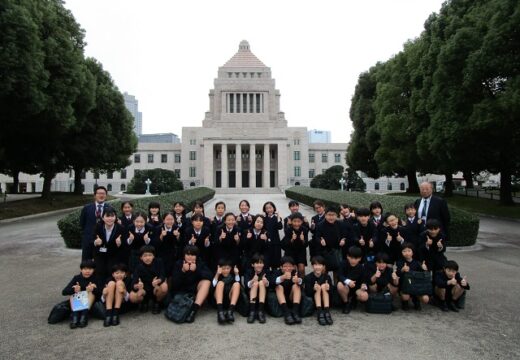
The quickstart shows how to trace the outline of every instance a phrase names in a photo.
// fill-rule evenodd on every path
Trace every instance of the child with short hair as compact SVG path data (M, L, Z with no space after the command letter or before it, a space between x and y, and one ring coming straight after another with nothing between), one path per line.
M332 282L330 276L326 273L325 264L325 260L322 256L318 255L311 258L311 263L314 271L306 275L304 279L304 284L306 296L313 298L316 307L318 311L317 318L319 325L332 325L333 321L330 312L330 297Z
M250 204L248 200L243 199L239 203L239 213L236 217L237 226L240 228L241 232L251 228L253 224L253 218L251 214L250 213Z
M88 299L88 309L79 311L72 311L70 319L70 328L74 329L78 327L82 328L88 326L88 313L93 304L100 294L100 291L98 285L98 279L95 275L96 264L91 260L83 260L80 265L80 274L74 276L62 291L62 295L69 296L71 307L72 309L73 295L83 291L87 291Z
M362 261L363 253L361 249L355 246L349 248L346 259L341 262L338 277L337 290L343 303L343 313L348 314L352 309L355 301L367 302L368 298L365 270Z
M290 222L285 231L285 235L282 241L282 247L285 256L289 256L293 258L297 264L298 272L301 277L305 276L305 268L307 265L307 256L306 249L308 245L308 229L304 224L304 218L301 213L297 212L291 214L289 217Z
M421 234L420 239L421 246L419 250L420 252L420 259L426 262L428 268L434 272L434 273L443 269L447 260L445 253L446 249L445 236L441 229L441 225L439 220L431 218L426 221L426 230Z
M120 323L119 316L121 308L129 301L129 289L131 289L131 281L130 277L127 277L127 266L122 263L113 266L111 270L111 277L107 279L104 289L102 291L101 301L105 303L106 313L104 323L104 327L113 326L118 326Z
M148 222L153 228L160 226L162 222L160 210L160 203L153 201L148 204Z
M205 217L200 213L196 213L190 218L191 226L185 229L184 238L184 245L195 245L199 250L199 256L208 264L210 260L211 250L211 232L210 228L204 225Z
M341 250L346 244L346 239L342 233L342 229L339 222L337 220L337 213L335 208L328 207L325 212L325 220L317 228L315 234L319 241L319 248L317 249L317 253L325 258L327 271L332 271L337 273L338 267L341 260Z
M429 302L429 295L421 295L413 297L407 294L402 291L402 283L400 279L404 274L410 271L428 271L428 268L425 262L421 263L413 258L414 252L414 248L413 244L409 243L404 243L402 246L402 259L397 261L397 269L396 274L399 279L399 283L401 292L402 309L406 311L409 309L409 301L411 297L415 309L419 311L421 310L421 303L426 304Z
M408 235L406 229L399 224L399 218L395 214L391 213L386 216L385 224L380 231L379 240L379 251L386 253L389 257L390 263L394 263L401 258L401 248L403 243L407 241Z
M266 317L264 311L264 305L265 303L267 290L269 286L268 274L266 272L266 268L264 262L264 256L260 254L255 254L251 257L250 266L246 271L244 277L244 283L249 293L249 297L250 301L249 306L249 313L247 321L249 323L254 323L256 317L262 324L266 322Z
M218 237L214 241L213 252L216 266L221 258L226 258L231 260L234 266L241 266L240 262L240 258L242 250L241 237L241 233L240 229L237 225L235 215L232 213L226 213L224 217L224 224L217 233L218 233Z
M241 242L244 251L242 264L244 269L248 268L251 262L252 257L256 254L261 254L265 260L263 262L267 268L269 267L268 260L269 255L268 251L270 243L269 235L264 226L264 217L259 214L253 217L253 228L244 231Z
M140 310L144 312L148 311L148 303L151 298L152 301L152 314L160 314L160 304L167 294L168 288L164 271L164 266L161 259L155 257L155 250L153 246L143 246L140 250L140 261L133 274L132 290L130 294L130 301L140 305Z
M185 322L190 323L194 322L196 314L206 299L210 290L212 274L210 270L199 257L199 252L197 246L189 245L183 249L183 258L178 260L175 265L171 279L171 297L173 298L175 294L182 293L186 293L193 294L195 298L194 302L186 318Z
M383 215L383 209L382 204L378 201L372 201L369 206L370 211L371 215L370 221L375 225L378 231L380 231L384 223L382 213Z
M128 233L127 243L130 250L129 268L132 274L139 263L140 254L140 250L143 246L148 245L154 246L153 238L154 240L154 230L152 226L147 222L147 215L143 212L135 212L134 223L130 227Z
M235 321L234 314L235 307L239 297L240 291L240 276L238 267L233 265L231 260L223 258L219 260L217 270L213 279L212 284L215 289L214 292L217 308L217 319L219 324L232 323ZM227 311L224 311L225 305L226 303Z
M281 260L280 268L274 271L270 282L275 288L277 299L283 311L285 323L288 325L299 324L302 322L299 314L299 309L301 298L301 286L303 282L303 279L299 277L295 268L296 265L294 259L285 255ZM292 304L291 310L290 310L287 303Z
M408 241L412 243L418 250L420 246L420 237L421 233L425 231L425 226L424 222L421 218L416 216L417 214L417 210L414 203L409 203L404 206L404 210L407 218L403 220L403 226L406 230L408 235Z
M435 294L440 300L440 307L442 311L446 311L451 310L455 312L459 312L459 309L464 309L464 300L466 291L470 289L469 283L467 282L466 277L462 277L459 272L459 265L454 261L450 260L445 263L443 271L435 272L434 284L435 282Z
M286 231L287 227L291 225L291 221L290 216L295 213L300 212L299 210L299 206L300 206L298 202L294 200L292 200L288 202L288 207L290 211L290 214L286 217L284 218L283 222L283 226L284 232ZM304 216L303 221L303 225L309 229L309 223L308 221Z
M309 243L309 248L310 256L312 257L318 253L320 248L320 239L316 235L317 228L321 223L325 221L325 205L323 201L319 200L315 200L313 203L313 208L316 213L311 219L309 230L313 236Z
M211 227L210 225L211 233L213 238L218 237L218 235L216 235L217 229L221 227L223 224L223 218L226 211L226 204L222 201L218 201L215 205L215 215L211 221Z
M353 227L354 239L354 245L360 248L363 254L363 261L372 262L375 255L378 243L378 238L377 227L370 219L370 210L367 208L359 208L356 213L357 221ZM342 256L346 258L346 251Z
M370 293L379 293L388 290L394 297L398 295L398 281L396 273L393 271L388 254L380 252L375 256L375 264L367 264L368 286Z

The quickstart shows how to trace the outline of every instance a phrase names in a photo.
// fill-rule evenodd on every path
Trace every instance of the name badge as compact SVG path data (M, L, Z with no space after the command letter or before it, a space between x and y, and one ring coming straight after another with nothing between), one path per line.
M105 253L107 252L107 248L105 247L100 247L99 250L100 251L98 252Z

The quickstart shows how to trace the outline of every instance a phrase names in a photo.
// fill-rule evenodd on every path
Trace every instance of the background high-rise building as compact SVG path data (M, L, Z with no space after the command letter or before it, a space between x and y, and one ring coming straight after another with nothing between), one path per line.
M326 131L313 129L308 131L308 142L311 143L331 143L331 135L330 131Z
M142 133L142 113L138 111L138 100L134 97L136 96L131 95L126 92L124 92L124 99L126 108L127 108L132 115L134 119L134 131L137 135L141 135Z

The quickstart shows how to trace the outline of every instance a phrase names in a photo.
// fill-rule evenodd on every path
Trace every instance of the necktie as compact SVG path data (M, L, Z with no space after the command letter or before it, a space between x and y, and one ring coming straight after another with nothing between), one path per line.
M424 199L424 205L423 205L421 217L426 218L427 206L428 200L426 199Z
M97 205L96 216L98 218L100 218L102 213L102 207L104 207L100 204Z

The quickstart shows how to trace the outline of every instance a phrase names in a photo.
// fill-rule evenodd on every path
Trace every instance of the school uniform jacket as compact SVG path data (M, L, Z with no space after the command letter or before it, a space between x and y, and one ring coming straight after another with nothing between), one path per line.
M297 231L290 226L289 225L285 231L285 235L283 239L281 244L286 256L293 256L294 254L298 254L303 252L305 254L306 249L308 245L308 228L302 226ZM296 235L296 239L292 241L293 233L297 234ZM305 235L303 241L301 239L301 234Z
M253 226L252 218L254 217L250 214L249 214L245 216L242 213L236 216L237 223L236 224L240 229L242 233L244 230L251 229Z
M102 244L98 246L93 245L96 258L106 258L112 263L121 262L127 264L129 259L124 257L128 254L125 249L127 243L126 238L125 230L122 226L117 223L114 224L112 231L109 238L107 238L107 234L104 223L97 224L95 238L98 237L102 240ZM116 243L116 239L120 236L121 242L119 246ZM106 252L100 251L105 247Z
M358 247L363 251L363 255L366 256L370 254L375 254L377 250L378 244L378 235L377 228L370 220L365 227L359 221L353 226L354 240L354 245ZM359 243L360 241L362 237L365 242L364 246ZM372 240L374 244L374 248L370 248L370 240Z
M93 290L93 294L94 294L96 298L99 298L102 290L102 286L99 282L99 280L94 273L91 277L87 278L83 277L81 273L74 276L70 281L64 288L62 291L62 296L69 296L74 294L73 286L78 282L82 291L86 291L86 288L90 282L91 283L96 284L97 287Z
M162 259L155 257L150 265L144 264L141 260L134 271L132 278L132 289L139 282L139 278L144 283L144 288L148 293L153 290L152 282L155 277L159 278L161 281L161 283L165 281L166 277L165 274L164 265Z
M393 270L392 268L387 266L384 271L381 272L381 276L374 281L376 282L372 282L372 277L377 273L377 267L375 263L369 263L365 264L367 280L367 284L372 285L377 285L377 292L379 292L386 288L389 284L393 284L392 276Z
M250 289L249 282L254 278L255 274L259 276L259 280L263 279L264 277L269 281L271 277L270 273L265 271L265 267L264 265L264 270L257 274L251 265L245 272L244 275L244 282L245 288Z
M178 238L174 233L174 231L179 229L175 223L172 227L173 228L167 229L164 224L160 227L156 228L155 232L156 236L155 240L157 255L159 257L163 260L167 274L168 275L174 262L175 262L182 252L183 246L181 234L179 233ZM161 239L160 237L163 230L167 231L165 236Z
M333 283L329 275L325 273L321 274L318 278L314 273L315 272L311 272L304 277L304 287L305 295L309 297L313 297L315 292L314 288L315 282L319 285L324 285L322 284L328 283L330 287L328 292L332 291Z
M152 228L150 224L146 223L142 230L142 233L137 231L135 225L130 226L129 231L129 236L131 232L134 236L133 242L129 239L131 238L127 238L127 243L130 249L134 251L138 251L142 246L146 245L150 245L155 247L154 229ZM148 242L144 240L144 235L148 233L149 240Z
M239 228L240 227L235 226L229 231L225 225L218 230L213 245L213 253L217 262L222 258L227 258L231 260L234 265L239 265L241 256L242 248L241 240L240 238L242 233ZM223 230L226 236L226 237L222 239L220 238ZM234 238L237 234L239 238L238 244Z
M440 271L435 273L434 282L436 287L444 289L453 287L453 285L448 285L448 283L447 283L449 280L444 271ZM459 272L458 271L455 275L458 284L461 285L462 278ZM467 282L466 287L462 287L466 290L470 290L469 282L468 284Z
M408 234L405 228L399 225L395 230L389 226L386 227L383 227L379 233L379 240L377 250L386 253L390 258L390 262L393 263L401 258L401 248L403 243L408 242ZM402 242L397 239L399 234L403 238ZM388 240L387 236L388 234L391 236L391 240Z
M288 220L290 216L290 215L283 219L283 227L284 233L290 225L288 225ZM304 221L302 223L302 227L306 227L308 231L310 227L310 226L307 220L304 217Z
M182 269L184 262L183 258L179 260L175 263L171 280L170 292L173 294L181 292L187 292L192 293L196 292L198 284L202 280L207 280L211 281L213 277L212 273L202 260L197 258L196 265L196 271L191 271L183 272Z
M404 227L408 236L407 241L413 243L417 250L420 245L420 237L421 233L425 231L425 224L420 217L416 216L412 219L407 217L405 223Z
M315 240L317 244L317 251L321 254L330 252L332 250L339 249L339 243L342 237L342 231L340 223L336 220L334 223L330 223L327 221L323 221L318 227L315 233ZM321 243L321 237L325 240L326 245L324 247Z
M244 255L247 259L251 259L253 255L257 253L262 255L266 256L270 243L269 235L266 230L262 229L260 232L256 233L254 229L248 229L243 232L241 241L242 247L244 251ZM266 239L265 240L261 238L261 235L265 235ZM251 237L247 238L250 233Z
M195 245L199 249L199 253L204 261L209 261L212 249L211 238L211 232L209 227L203 226L198 233L194 228L190 226L191 227L187 228L184 234L184 238L183 247L187 245ZM208 245L207 247L204 240L208 239ZM194 243L192 240L193 237Z
M366 285L366 271L364 266L362 262L360 262L355 266L351 266L348 260L341 260L338 273L338 280L347 286L346 282L347 280L356 282L355 290L359 289L364 282Z

